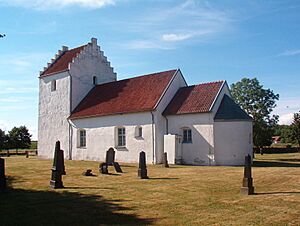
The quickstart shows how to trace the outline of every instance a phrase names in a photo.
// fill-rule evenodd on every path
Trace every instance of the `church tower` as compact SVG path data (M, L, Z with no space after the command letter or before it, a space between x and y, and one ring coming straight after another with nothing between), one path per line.
M92 38L90 43L76 48L70 49L64 45L62 48L40 73L39 80L39 101L38 124L38 155L45 158L52 158L56 140L60 140L62 149L64 150L65 158L71 159L72 157L69 151L71 148L71 126L68 119L71 113L87 94L95 85L115 81L117 80L117 76L103 52L97 44L97 39Z

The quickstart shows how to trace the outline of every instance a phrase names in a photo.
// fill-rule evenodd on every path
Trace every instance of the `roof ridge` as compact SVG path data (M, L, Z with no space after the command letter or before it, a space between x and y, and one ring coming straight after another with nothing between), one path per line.
M119 80L115 81L108 82L106 83L98 84L95 86L100 86L106 84L118 82L130 80L135 79L142 78L148 76L152 76L160 74L169 72L174 71L174 73L178 70L176 69L171 69L173 70L169 70L157 72L148 74L140 75L141 76L136 76L132 77Z
M205 85L213 84L218 83L223 83L227 80L216 80L218 81L207 82L196 84L190 86L192 86ZM191 87L189 86L187 86L187 87Z

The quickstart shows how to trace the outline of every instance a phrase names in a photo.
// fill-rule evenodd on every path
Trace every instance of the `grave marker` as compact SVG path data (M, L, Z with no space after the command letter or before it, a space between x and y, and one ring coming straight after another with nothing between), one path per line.
M57 141L56 143L54 155L52 171L52 174L50 182L50 187L55 189L58 188L63 188L62 175L66 175L64 163L64 157L63 150L60 149L60 141Z
M244 176L242 186L240 190L240 193L244 195L250 195L254 194L253 179L252 180L251 163L251 156L248 154L249 155L245 156L245 157Z
M5 169L5 160L1 158L0 159L0 191L2 191L6 189L6 184Z
M139 162L138 177L140 177L142 179L148 179L149 177L147 175L146 159L146 156L144 151L141 151L139 155Z

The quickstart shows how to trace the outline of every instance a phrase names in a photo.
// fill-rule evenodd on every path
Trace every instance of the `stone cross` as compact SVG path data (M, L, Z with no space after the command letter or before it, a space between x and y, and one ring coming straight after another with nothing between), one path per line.
M251 156L248 154L249 155L245 156L244 176L242 185L241 190L240 189L241 194L246 195L250 195L254 194L253 179L252 180L251 163Z
M0 159L0 191L2 191L6 189L6 184L5 169L5 160L1 158Z
M56 143L54 155L52 171L52 174L50 182L50 187L55 189L58 188L63 188L62 175L66 175L64 163L64 157L63 150L60 149L60 141L57 141Z
M167 156L167 152L164 152L163 157L163 161L164 167L169 168L169 166Z
M106 153L106 164L110 165L114 165L113 164L115 161L115 152L113 148L109 148L109 149Z
M146 160L146 156L144 151L141 151L139 155L139 162L138 177L140 177L142 179L148 179L147 173Z

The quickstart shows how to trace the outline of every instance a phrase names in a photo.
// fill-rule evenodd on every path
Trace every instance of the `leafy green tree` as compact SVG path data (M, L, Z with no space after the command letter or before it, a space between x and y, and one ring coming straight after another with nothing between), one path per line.
M236 102L243 109L253 118L253 142L255 146L260 147L270 145L272 142L272 136L274 132L274 128L278 121L278 115L271 115L271 113L276 106L276 102L279 98L279 95L274 93L271 89L264 89L263 87L256 78L251 79L247 78L243 78L242 80L236 83L231 85L231 92L232 96Z
M9 131L9 136L11 147L12 148L20 149L21 148L29 148L31 143L31 135L28 130L25 126L19 126L21 127L17 127L11 128L13 129Z
M296 144L297 143L300 147L300 111L299 113L295 113L293 119L293 121L291 125L291 131L292 131L291 133L292 137Z
M3 150L4 149L5 139L5 132L0 129L0 150Z

